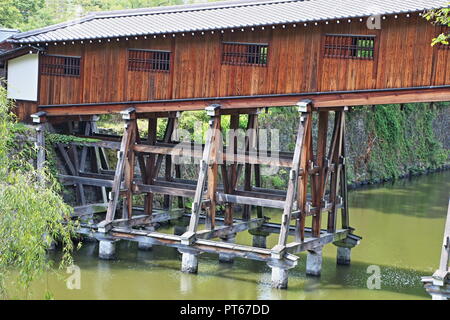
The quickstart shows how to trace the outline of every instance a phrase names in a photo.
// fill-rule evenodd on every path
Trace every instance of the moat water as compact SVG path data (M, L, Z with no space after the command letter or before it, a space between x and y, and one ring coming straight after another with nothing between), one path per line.
M349 197L351 226L356 229L355 233L363 237L361 244L352 250L352 262L350 266L336 266L336 247L329 245L325 247L322 274L320 278L305 276L305 254L300 254L300 262L296 268L289 271L289 290L273 290L270 286L270 268L264 263L236 258L234 264L220 264L216 255L203 254L199 260L199 271L197 275L184 274L180 272L180 255L175 248L156 247L150 252L137 251L137 243L120 242L117 251L118 257L117 261L102 261L97 258L98 246L94 243L86 243L74 255L75 264L80 268L80 289L68 289L65 270L50 272L34 283L27 294L17 292L13 297L20 298L43 299L47 290L56 299L270 299L430 299L420 281L421 276L433 274L438 265L450 187L450 171L374 187L351 191ZM379 289L369 289L367 284L376 284L371 279L370 267L379 269L381 277ZM238 236L237 241L243 244L251 244L251 236L245 231ZM267 211L263 214L273 217L272 222L279 221L280 211ZM271 235L268 239L268 246L274 246L278 235ZM52 258L57 260L57 252Z

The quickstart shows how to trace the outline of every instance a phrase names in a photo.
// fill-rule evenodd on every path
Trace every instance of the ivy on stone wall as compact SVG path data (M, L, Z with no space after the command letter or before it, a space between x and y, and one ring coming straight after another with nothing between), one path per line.
M377 182L385 180L396 179L404 175L420 173L441 167L448 162L449 153L437 138L433 126L434 121L439 110L428 104L406 104L404 105L389 105L377 106L369 109L353 111L349 119L351 129L348 133L350 142L349 148L353 148L354 158L350 160L351 165L349 175L351 181L366 180L373 182ZM352 135L357 135L357 124L352 122L364 122L364 143L352 144ZM446 110L450 110L448 106L440 106ZM358 158L356 154L358 150L360 154Z

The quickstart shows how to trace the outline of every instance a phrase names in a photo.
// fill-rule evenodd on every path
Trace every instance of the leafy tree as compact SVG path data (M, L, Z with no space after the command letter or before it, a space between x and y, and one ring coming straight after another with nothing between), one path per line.
M183 0L75 0L75 2L81 9L83 13L91 12L96 11L104 11L126 9L144 8L148 7L165 6L183 4Z
M0 297L9 298L7 287L11 288L11 283L18 283L13 287L27 290L34 279L49 271L52 264L47 258L47 252L53 241L61 241L63 253L60 266L65 266L72 262L71 252L73 248L72 238L75 234L76 224L70 220L71 209L63 200L59 193L59 185L54 178L45 171L38 171L25 159L13 159L15 150L14 136L16 131L27 130L25 126L17 125L14 115L10 112L12 104L7 101L5 89L0 86Z
M45 2L44 0L28 1L30 0L2 0L0 3L0 26L10 28L22 28L27 26L33 19L38 13L38 12L44 8Z
M37 0L33 1L27 0L2 0L0 3L0 26L10 28L16 28L25 31L42 27L76 18L94 11L103 11L140 8L181 4L183 4L184 0Z
M450 27L450 7L446 7L448 8L443 8L438 10L434 10L427 12L424 16L428 21L432 21L433 23ZM449 45L450 34L442 33L437 37L433 39L432 44L433 45L440 43L445 45Z

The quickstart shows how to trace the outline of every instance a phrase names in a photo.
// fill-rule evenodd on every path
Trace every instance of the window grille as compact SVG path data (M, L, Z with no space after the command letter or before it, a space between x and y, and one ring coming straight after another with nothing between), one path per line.
M80 75L81 61L80 57L65 56L51 55L43 55L42 58L42 74L48 75L59 76L64 76L79 77Z
M133 49L129 49L128 53L129 57L128 70L131 71L156 72L170 72L170 52L168 51L151 50Z
M233 42L223 42L223 51L222 62L225 64L241 65L258 66L267 66L268 60L268 44L243 43Z
M332 58L355 59L374 60L375 52L375 36L359 35L350 35L330 34L326 34L324 44L324 56Z

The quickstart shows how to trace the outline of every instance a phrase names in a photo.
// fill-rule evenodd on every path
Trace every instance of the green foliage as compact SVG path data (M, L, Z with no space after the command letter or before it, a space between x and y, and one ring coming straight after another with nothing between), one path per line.
M84 144L82 143L98 142L102 140L91 138L84 138L78 137L71 135L66 135L46 132L46 134L45 138L48 143L49 144L53 145L58 144L64 144L77 143Z
M183 0L32 0L2 0L0 3L0 26L10 28L16 28L24 31L39 28L69 20L74 19L93 11L103 11L149 7L168 5L183 4Z
M369 132L373 133L374 141L374 146L371 152L368 167L370 178L375 179L396 178L405 173L413 173L422 172L428 169L433 169L442 166L447 160L449 153L443 148L441 144L436 138L433 131L433 122L436 112L426 104L407 104L403 106L397 105L392 105L376 106L373 111L368 114L367 125Z
M63 253L60 267L64 266L72 262L71 253L73 249L72 237L75 233L76 224L70 220L70 216L72 208L65 204L59 193L59 185L53 177L46 170L36 171L31 163L18 157L13 161L15 150L12 142L17 133L27 133L25 126L16 124L14 115L10 112L11 104L7 101L5 90L0 87L0 249L0 297L8 298L6 283L11 285L11 281L17 281L16 288L28 289L32 281L44 273L50 271L51 263L47 258L46 253L53 241L61 241Z
M432 10L428 12L423 17L429 21L432 21L434 24L447 26L450 27L450 7L446 7L448 8L444 8L437 10ZM435 45L440 43L445 45L449 45L450 34L441 33L438 37L437 37L432 40L432 45Z

